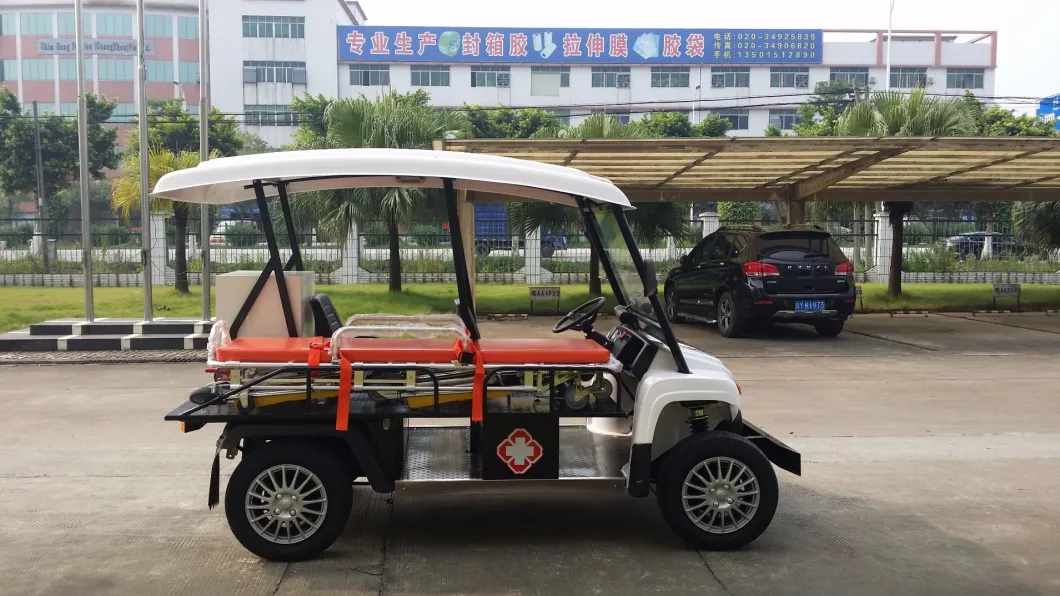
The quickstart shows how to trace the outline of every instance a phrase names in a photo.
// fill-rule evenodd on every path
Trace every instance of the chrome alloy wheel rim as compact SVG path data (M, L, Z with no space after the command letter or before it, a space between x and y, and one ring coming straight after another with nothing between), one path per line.
M712 457L694 466L686 476L682 489L682 502L685 513L698 528L712 534L728 534L739 530L748 524L754 516L760 504L760 487L757 478L749 467L737 460L727 457Z
M303 467L291 464L280 464L266 469L255 478L247 492L245 500L245 511L252 528L262 538L276 544L293 544L306 540L319 530L327 513L328 499L322 482L314 473Z

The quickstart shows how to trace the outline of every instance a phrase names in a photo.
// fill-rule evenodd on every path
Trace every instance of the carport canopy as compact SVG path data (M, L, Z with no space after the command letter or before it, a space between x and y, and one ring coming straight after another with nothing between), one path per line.
M436 144L436 149L505 156L571 167L612 180L633 202L672 201L786 201L800 205L807 201L1060 201L1060 138L1009 137L771 137L608 139L493 139L449 140ZM513 200L470 193L469 201Z

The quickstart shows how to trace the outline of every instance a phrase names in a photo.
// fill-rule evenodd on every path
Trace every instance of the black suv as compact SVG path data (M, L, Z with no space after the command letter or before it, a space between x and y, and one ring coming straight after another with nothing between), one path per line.
M845 321L853 313L855 298L853 266L827 231L814 228L801 228L772 230L723 228L701 240L665 280L664 295L667 317L674 322L691 319L717 324L721 335L733 338L752 325L770 322L800 322L813 325L821 336L835 337L841 332Z

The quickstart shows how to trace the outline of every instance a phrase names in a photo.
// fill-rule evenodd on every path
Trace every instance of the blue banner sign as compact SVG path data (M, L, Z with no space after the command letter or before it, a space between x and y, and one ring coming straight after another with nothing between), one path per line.
M822 30L726 29L630 29L548 29L342 26L338 28L339 61L348 62L501 63L556 64L818 64L822 62Z

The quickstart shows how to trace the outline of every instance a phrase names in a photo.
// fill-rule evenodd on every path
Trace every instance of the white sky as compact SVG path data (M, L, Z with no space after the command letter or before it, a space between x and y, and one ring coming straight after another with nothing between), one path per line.
M889 0L811 0L803 2L788 0L649 0L637 3L626 0L536 0L524 4L497 0L359 0L371 25L628 28L751 28L862 29L887 27ZM1060 30L1056 18L1059 0L894 0L893 25L895 29L998 30L998 62L995 95L1040 98L1060 92ZM1005 104L1020 111L1034 112L1035 105Z

